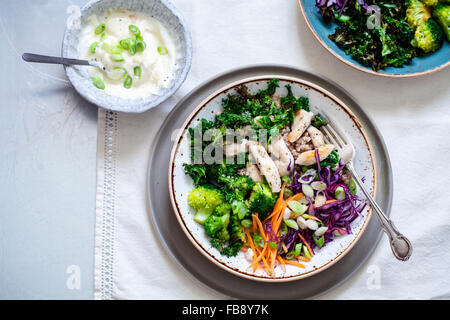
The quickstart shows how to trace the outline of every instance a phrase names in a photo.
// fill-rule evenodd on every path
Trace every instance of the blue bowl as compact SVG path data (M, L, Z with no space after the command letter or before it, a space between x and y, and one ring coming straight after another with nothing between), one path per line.
M422 57L417 57L413 58L410 64L399 68L393 67L387 67L376 72L369 67L363 65L353 59L351 55L347 54L332 41L327 37L333 33L337 25L333 23L328 24L324 22L321 15L317 11L315 4L315 0L299 0L301 9L307 23L314 35L324 47L340 60L349 65L361 71L381 76L392 77L409 77L422 75L443 69L450 65L450 45L448 41L444 40L442 47L435 52Z

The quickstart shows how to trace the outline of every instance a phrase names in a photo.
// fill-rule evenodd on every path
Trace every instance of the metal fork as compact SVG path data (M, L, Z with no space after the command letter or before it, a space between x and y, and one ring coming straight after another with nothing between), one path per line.
M321 128L321 129L324 134L325 141L334 145L340 156L346 164L346 166L351 173L354 179L364 194L379 218L383 229L389 238L392 251L395 257L400 260L404 261L408 260L412 253L412 245L408 239L396 229L393 223L385 214L375 201L364 185L361 179L354 168L353 164L353 160L355 156L355 148L346 135L336 129L329 123Z

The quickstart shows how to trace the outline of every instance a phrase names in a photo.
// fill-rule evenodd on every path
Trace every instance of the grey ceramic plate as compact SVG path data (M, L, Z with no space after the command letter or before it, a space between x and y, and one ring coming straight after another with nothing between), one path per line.
M68 77L75 89L87 100L103 108L114 111L123 112L138 113L146 111L158 105L174 94L185 80L190 69L192 57L192 46L190 33L182 16L177 10L169 1L163 0L92 0L85 5L81 10L81 16L79 22L68 25L65 32L62 47L62 56L70 58L79 58L79 44L81 31L88 22L88 18L94 14L100 16L104 14L107 9L126 9L135 12L139 12L154 18L162 23L167 29L173 39L176 46L175 66L169 85L158 92L141 98L131 99L127 99L110 95L94 86L87 72L87 67L69 66L65 68Z
M155 231L159 234L162 244L170 256L187 272L195 277L204 284L222 293L233 297L245 299L288 299L309 298L323 293L345 281L366 261L373 251L381 236L381 228L376 218L371 220L361 238L347 255L331 267L316 275L296 281L279 283L270 283L258 282L238 277L219 268L202 255L189 241L179 226L173 213L169 197L161 199L159 190L168 188L167 173L170 155L171 139L174 130L181 128L185 120L194 108L209 95L227 84L249 77L254 77L273 74L303 79L322 87L341 99L352 111L364 127L371 141L377 165L378 183L377 201L385 212L390 213L392 194L392 176L389 158L382 138L374 124L353 98L346 93L342 88L318 76L288 66L254 66L236 70L220 75L196 88L175 106L162 126L156 138L150 154L149 179L148 193L149 197L149 209Z

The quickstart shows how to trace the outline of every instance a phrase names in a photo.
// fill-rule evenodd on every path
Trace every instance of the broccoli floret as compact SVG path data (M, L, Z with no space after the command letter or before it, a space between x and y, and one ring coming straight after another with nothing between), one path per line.
M225 184L227 190L227 194L231 194L230 198L241 200L245 199L255 184L253 180L247 176L227 176L223 175L219 177L219 181Z
M265 183L256 183L251 192L249 199L249 211L252 213L258 213L260 219L264 219L272 210L275 203L277 199L276 195L272 192L269 186Z
M436 6L432 13L433 16L440 25L448 41L450 41L450 5L446 5L440 4Z
M421 49L426 53L433 52L440 48L443 40L443 33L441 29L437 23L434 19L428 19L427 21L419 25L415 33L414 40L414 45Z
M214 215L219 217L230 213L231 209L231 205L225 202L216 207L214 211Z
M206 168L204 165L200 164L190 164L184 163L183 165L185 173L190 176L193 180L195 185L198 185L202 183L206 182Z
M193 208L197 210L194 219L197 223L203 224L208 217L212 214L216 207L224 202L224 198L221 192L218 190L208 186L199 186L191 191L188 196L188 204Z
M410 26L415 29L421 24L428 20L428 19L432 17L430 12L424 4L419 0L409 0L407 4L408 6L407 10L406 11L406 19Z
M320 129L322 126L327 125L327 121L324 119L322 115L318 113L319 114L314 115L314 116L311 121L311 125L319 129Z
M230 219L230 214L226 214L221 216L217 216L213 214L212 214L205 220L204 224L204 228L207 235L213 238L217 238L217 234L222 230L226 230L228 226Z
M230 218L229 231L230 235L230 239L232 243L236 242L240 242L244 243L246 242L246 238L244 230L244 228L241 224L239 220L238 216L233 214Z
M437 4L438 6L439 0L421 0L426 6L431 7L435 7Z

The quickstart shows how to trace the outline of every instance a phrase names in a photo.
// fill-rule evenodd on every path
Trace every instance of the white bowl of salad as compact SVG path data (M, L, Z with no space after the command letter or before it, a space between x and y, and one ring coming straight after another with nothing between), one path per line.
M353 113L336 97L317 85L298 79L267 75L233 83L212 94L190 114L173 146L169 168L169 191L175 215L188 238L201 253L218 266L238 276L259 281L279 282L296 280L316 274L331 266L348 253L362 235L372 213L333 145L327 144L320 130L330 118L350 137L357 151L354 165L375 197L376 191L376 167L370 143L363 128Z

